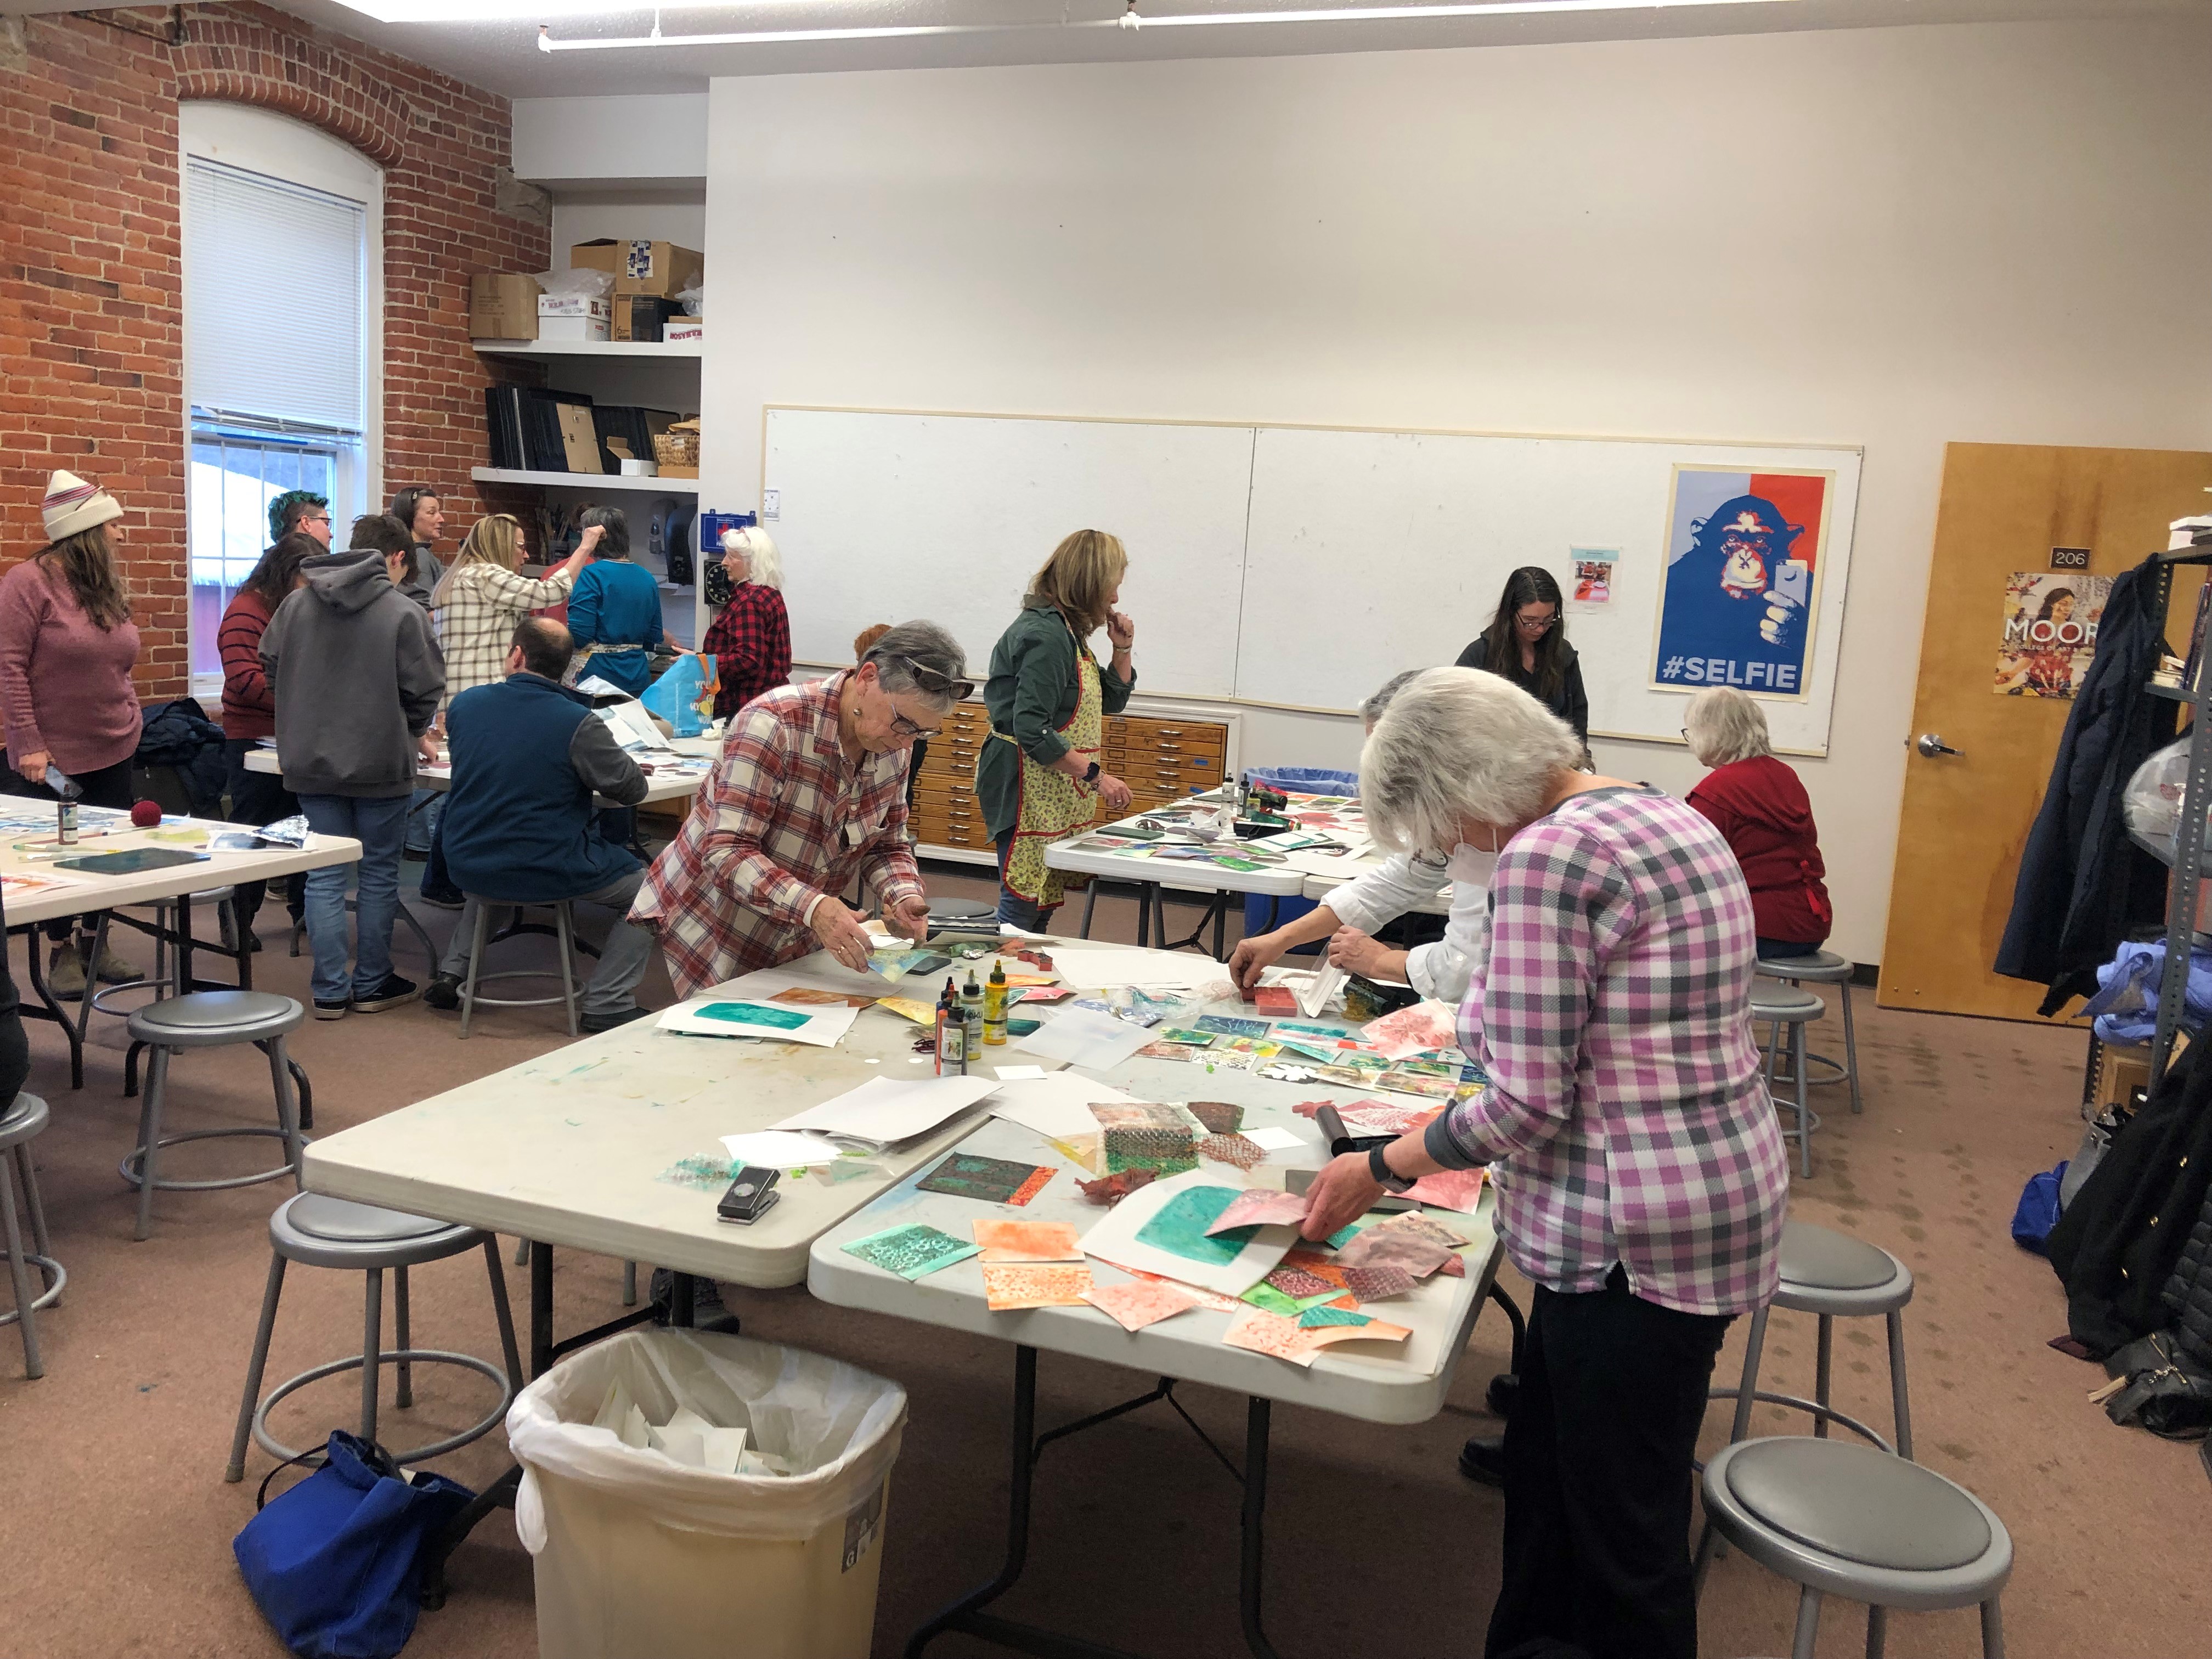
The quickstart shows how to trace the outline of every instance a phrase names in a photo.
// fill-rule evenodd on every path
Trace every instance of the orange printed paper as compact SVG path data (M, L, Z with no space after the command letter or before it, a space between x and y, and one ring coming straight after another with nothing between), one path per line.
M983 1265L981 1272L989 1310L1000 1311L1085 1304L1085 1294L1094 1287L1088 1266L1057 1263Z
M1068 1224L994 1218L976 1218L972 1224L975 1243L981 1247L983 1263L1079 1261L1083 1260L1075 1228Z
M1113 1318L1131 1333L1202 1304L1201 1291L1169 1281L1133 1279L1125 1283L1094 1287L1085 1293L1085 1299Z

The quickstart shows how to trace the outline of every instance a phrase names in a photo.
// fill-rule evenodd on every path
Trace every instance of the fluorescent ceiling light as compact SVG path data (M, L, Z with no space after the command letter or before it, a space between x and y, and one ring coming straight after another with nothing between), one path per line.
M1127 11L1119 17L1064 21L834 27L675 34L663 33L656 19L653 33L645 36L554 39L542 24L537 45L542 52L580 51L861 40L1054 30L1138 29L1353 21L1416 21L1537 14L1659 9L1679 6L1787 3L1791 0L1483 0L1474 3L1139 15L1135 0L1131 0ZM459 0L459 9L448 0L434 19L424 14L407 21L477 21L480 15L512 15L506 0L484 0L493 10L480 14L467 0ZM426 14L431 0L345 0L376 15L378 4ZM728 0L671 0L671 6L726 4ZM577 10L605 10L588 0L572 0ZM542 3L532 15L545 15Z

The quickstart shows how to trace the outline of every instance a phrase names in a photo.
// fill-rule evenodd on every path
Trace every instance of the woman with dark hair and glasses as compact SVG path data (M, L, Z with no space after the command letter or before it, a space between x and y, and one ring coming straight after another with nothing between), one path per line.
M1524 567L1511 573L1488 628L1457 657L1455 666L1492 672L1518 685L1569 725L1588 749L1589 706L1577 653L1566 641L1561 590L1553 577L1541 567Z
M1020 613L994 648L985 694L992 729L977 763L975 791L999 854L1001 891L997 914L1002 922L1039 930L1063 897L1061 878L1044 864L1047 847L1090 827L1103 805L1110 818L1127 811L1132 797L1128 786L1101 768L1103 719L1123 710L1133 690L1133 623L1116 609L1128 558L1119 538L1103 532L1084 529L1064 538L1031 581ZM1103 628L1113 651L1109 666L1099 665L1088 641Z
M396 586L406 596L428 611L431 609L433 591L443 574L443 568L432 550L442 531L446 517L439 493L428 486L411 486L398 490L391 504L390 515L406 528L414 544L412 568Z

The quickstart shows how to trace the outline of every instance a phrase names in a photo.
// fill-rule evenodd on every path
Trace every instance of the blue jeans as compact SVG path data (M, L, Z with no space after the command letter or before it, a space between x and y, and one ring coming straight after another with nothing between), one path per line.
M339 864L308 872L306 890L306 922L313 958L312 995L318 1003L333 1004L373 994L392 974L391 938L398 906L398 877L410 803L408 795L369 799L301 793L300 805L314 832L356 838L363 850L356 871L357 940L349 972L345 906L349 867Z
M1002 881L996 911L997 921L1033 932L1045 932L1050 918L1058 905L1042 907L1016 894L1004 885L1003 878L1015 833L1010 830L994 837Z

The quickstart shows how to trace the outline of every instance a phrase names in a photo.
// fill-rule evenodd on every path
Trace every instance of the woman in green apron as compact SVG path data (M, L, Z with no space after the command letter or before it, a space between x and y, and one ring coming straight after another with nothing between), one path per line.
M984 695L993 728L978 761L975 788L999 852L1000 878L1000 921L1040 930L1063 896L1060 875L1045 867L1044 853L1050 843L1089 828L1103 806L1109 819L1127 810L1131 791L1099 765L1103 719L1123 709L1133 689L1133 621L1115 609L1128 559L1120 540L1106 532L1085 529L1065 538L1033 580L1022 611L994 647ZM1103 626L1113 647L1110 666L1101 668L1087 641Z

